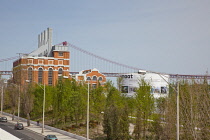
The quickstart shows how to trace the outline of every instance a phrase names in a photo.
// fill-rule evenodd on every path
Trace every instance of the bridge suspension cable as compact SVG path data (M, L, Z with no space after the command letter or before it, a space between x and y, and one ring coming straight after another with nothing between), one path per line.
M83 53L96 58L112 64L120 66L126 68L131 69L136 71L137 69L137 71L141 69L138 69L140 68L134 67L127 65L114 61L108 59L95 54L85 50L72 44L68 42L67 45L70 47Z
M118 71L114 73L114 72L104 71L101 73L106 73L106 75L110 74L112 75L116 75L116 76L120 74L121 73L129 73L127 72L119 72L122 67L125 68L132 70L134 70L136 72L140 70L144 70L145 69L139 69L141 68L134 67L117 62L113 61L108 59L95 54L85 50L72 44L68 42L64 42L66 43L65 45L70 46L68 47L72 48L78 52L81 52L88 55L92 57L103 61L104 63L105 64L99 63L99 66L104 65L106 65L106 63L112 64L112 67L115 67L116 65L120 67L120 69L116 70ZM204 75L191 75L175 74L162 73L148 70L145 70L146 71L152 73L167 75L168 75L172 78L180 77L186 79L192 78L197 79L201 79L205 77L209 79L210 79L210 76L208 74ZM20 56L15 56L13 57L12 57L4 59L0 59L0 62L6 62L14 59L18 59ZM2 71L1 74L7 74L11 71L9 70L0 70ZM95 62L97 61L92 59L90 63L94 63L94 67L98 62ZM59 45L64 45L63 43L59 43L61 44L56 44ZM79 58L80 62L82 59L83 58ZM80 64L81 63L77 64L80 65ZM87 64L87 59L86 62ZM81 68L80 70L82 70Z

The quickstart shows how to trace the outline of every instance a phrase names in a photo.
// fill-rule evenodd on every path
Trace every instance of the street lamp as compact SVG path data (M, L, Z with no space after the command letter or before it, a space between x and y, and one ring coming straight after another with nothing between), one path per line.
M45 85L44 83L42 88L41 84L37 83L38 82L33 81L34 82L40 87L43 89L44 93L43 97L44 95L43 102L43 118L42 127L42 131L40 132L44 133L44 125L45 111ZM32 82L30 80L26 80L26 82L29 82L27 83Z
M89 80L88 82L88 90L87 103L87 140L89 140Z
M179 140L179 81L177 81L177 91L176 89L177 95L177 140Z
M176 105L177 113L177 120L176 124L177 130L176 136L176 140L179 140L179 125L180 127L179 118L180 118L179 113L179 77L177 74L177 85L175 86L177 86L175 90L175 88L171 86L174 91L176 92L176 96L177 106ZM159 75L163 80L169 84L170 87L170 83L169 82L164 79L166 78L162 78L164 77L160 74Z
M19 87L18 100L18 122L19 124L19 120L20 108L20 86L17 87Z
M3 90L4 86L2 86L1 99L1 116L3 113Z

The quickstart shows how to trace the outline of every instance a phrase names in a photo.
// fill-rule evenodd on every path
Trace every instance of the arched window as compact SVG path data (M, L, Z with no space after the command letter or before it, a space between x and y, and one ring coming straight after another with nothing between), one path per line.
M44 69L40 68L38 70L38 83L41 83L42 85L43 77L43 70Z
M58 73L59 76L62 76L63 71L62 68L59 68Z
M93 81L97 81L97 76L93 76L92 80L93 78Z
M63 72L62 68L59 68L58 71L58 80L61 80L62 78Z
M49 68L48 75L48 85L52 85L53 83L53 69L51 68Z
M101 77L99 77L98 80L101 81L104 79Z
M31 83L33 81L32 76L32 68L30 66L28 69L28 79Z
M90 81L92 79L89 77L87 77L87 81Z

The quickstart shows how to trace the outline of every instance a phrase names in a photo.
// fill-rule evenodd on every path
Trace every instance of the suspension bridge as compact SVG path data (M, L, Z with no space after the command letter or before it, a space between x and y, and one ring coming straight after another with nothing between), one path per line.
M79 73L79 71L84 70L96 68L107 77L118 77L124 73L133 73L143 69L136 67L134 67L108 59L101 56L88 51L74 45L70 43L66 42L69 47L70 55L70 74L74 75L75 74ZM12 77L12 69L13 61L17 59L21 56L15 56L8 58L4 59L0 59L0 75L11 75ZM202 79L206 78L210 81L210 76L208 75L191 75L163 73L155 72L156 71L144 70L151 73L156 73L160 74L169 75L170 79L175 79L178 77L182 79ZM62 45L62 43L58 44L56 45Z

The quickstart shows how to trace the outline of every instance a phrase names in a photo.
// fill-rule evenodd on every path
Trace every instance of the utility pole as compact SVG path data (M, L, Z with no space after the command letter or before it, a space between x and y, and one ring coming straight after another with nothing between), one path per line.
M18 63L19 67L19 74L20 78L19 76L20 81L17 81L18 83L17 82L19 90L18 97L18 118L17 122L19 123L19 119L20 115L19 117L20 111L20 100L21 86L21 79L22 81L21 74L21 59L20 61L21 57L20 55L24 53L16 53L19 54L19 60L18 61L19 65Z

